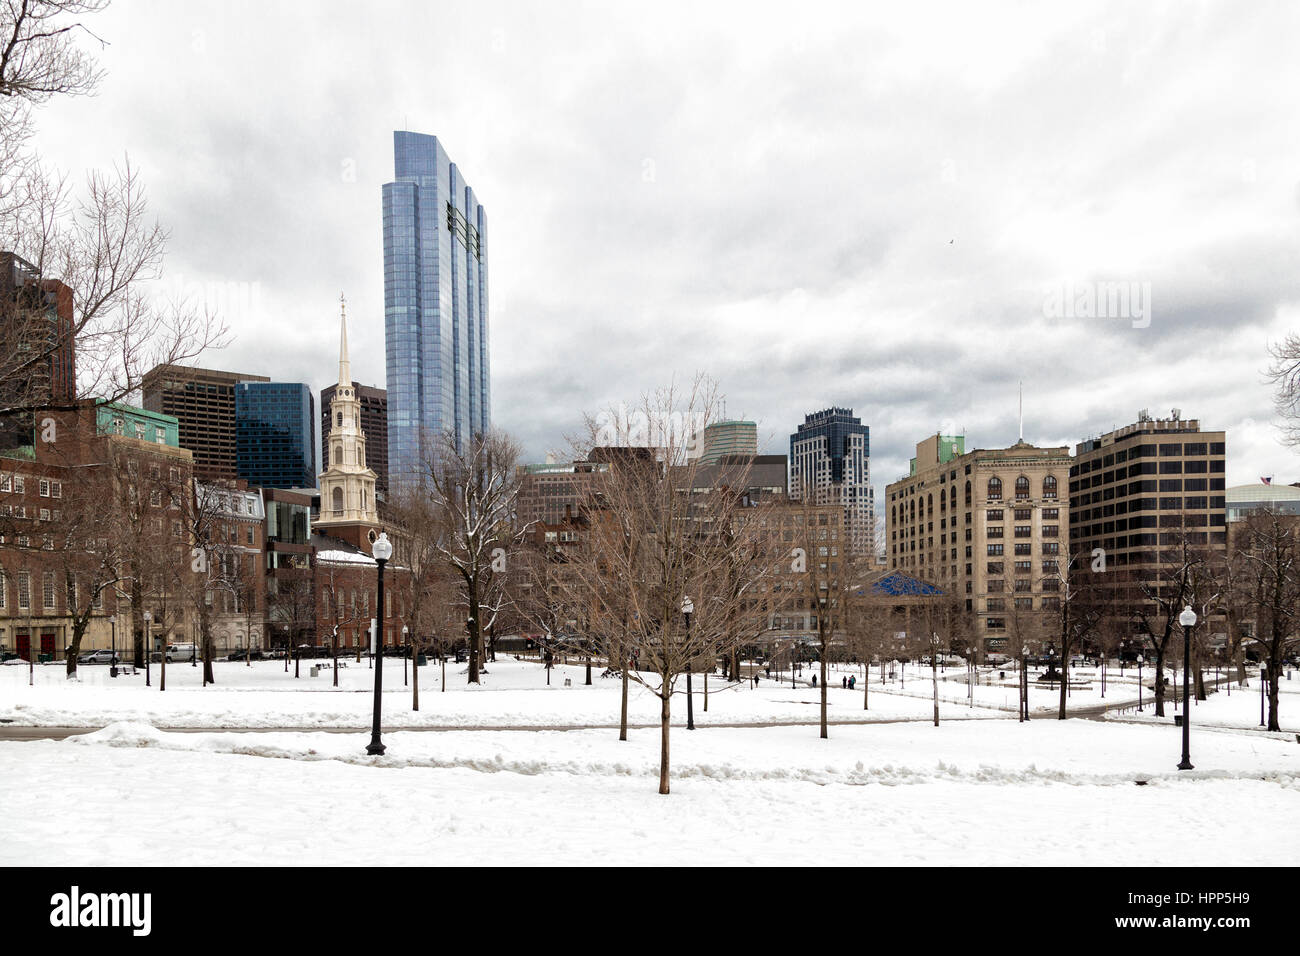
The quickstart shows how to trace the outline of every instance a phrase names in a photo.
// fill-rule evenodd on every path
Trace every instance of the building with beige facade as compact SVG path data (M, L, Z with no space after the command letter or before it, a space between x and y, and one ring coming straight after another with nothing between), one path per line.
M1069 536L1069 504L1066 498L1071 460L1068 447L1039 447L1020 441L1008 448L965 451L965 437L936 434L917 444L909 475L886 486L888 566L933 584L963 601L983 650L1002 650L1013 633L1045 635L1042 625L1060 608L1061 568Z

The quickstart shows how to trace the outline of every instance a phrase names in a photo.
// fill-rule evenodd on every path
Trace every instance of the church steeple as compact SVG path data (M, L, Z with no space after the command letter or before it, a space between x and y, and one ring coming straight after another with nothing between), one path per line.
M366 440L360 425L361 406L352 383L348 353L345 298L340 294L340 336L339 379L330 408L330 429L321 437L329 452L330 467L320 474L321 504L320 516L315 524L356 543L363 541L368 530L378 526L377 502L375 496L376 474L366 465Z
M350 371L350 363L348 354L346 316L346 305L343 293L340 293L341 316L340 323L340 353L338 386L350 388L352 381Z

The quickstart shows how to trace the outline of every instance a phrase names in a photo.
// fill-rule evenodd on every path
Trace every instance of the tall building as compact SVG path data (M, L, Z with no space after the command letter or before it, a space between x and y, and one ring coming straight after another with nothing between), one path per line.
M790 472L789 491L791 498L800 499L806 496L816 505L835 504L843 508L845 537L851 552L859 556L874 555L875 530L874 492L870 482L869 459L870 453L869 428L852 414L852 409L835 407L807 415L790 440Z
M908 476L886 486L889 566L936 585L962 600L974 619L978 638L984 650L1002 650L1010 636L1037 641L1047 640L1051 616L1060 610L1064 543L1068 540L1070 512L1065 495L1071 464L1068 446L1038 448L1022 441L1004 449L964 450L964 436L935 435L918 443Z
M1225 431L1203 432L1197 419L1184 419L1176 408L1168 419L1152 419L1144 410L1135 423L1076 445L1076 461L1070 472L1070 551L1078 563L1090 566L1096 549L1104 550L1108 574L1097 576L1098 583L1110 598L1129 602L1142 601L1143 587L1159 590L1163 573L1180 560L1183 540L1206 555L1223 554L1227 546L1227 518L1225 476Z
M330 407L330 427L322 442L329 447L331 465L320 474L320 516L314 526L321 532L368 551L379 525L375 492L377 475L367 466L366 439L361 422L361 403L353 390L348 352L345 314L341 318L339 378Z
M388 411L387 390L352 382L353 393L360 405L360 427L366 438L365 451L366 459L365 463L376 475L376 490L381 498L386 496L388 489ZM330 410L338 385L328 385L320 394L321 459L323 470L331 467L330 446L326 438L330 431Z
M32 408L53 405L69 406L76 399L75 342L72 290L61 281L42 278L38 268L11 252L0 252L0 406L24 409L22 413L6 416L0 423L0 447L25 446L31 442Z
M382 191L385 286L385 328L387 365L389 473L391 485L418 480L437 435L452 432L458 445L474 434L487 431L491 424L487 294L488 274L486 212L435 136L396 130L394 134L395 177Z
M540 464L524 464L516 467L519 484L516 502L516 517L521 527L531 524L558 525L566 519L577 516L609 469L609 464L594 462L576 462L562 463L549 462Z
M254 487L305 488L314 487L316 474L314 397L309 386L300 383L240 382L235 387L237 454L237 476Z
M755 422L731 420L713 423L705 427L701 435L697 439L700 443L700 458L702 464L714 464L726 456L757 456L757 426Z
M195 476L204 479L234 479L238 477L235 386L241 382L269 382L267 377L240 373L171 365L159 365L145 375L142 384L143 408L174 416L179 420L180 446L192 452Z

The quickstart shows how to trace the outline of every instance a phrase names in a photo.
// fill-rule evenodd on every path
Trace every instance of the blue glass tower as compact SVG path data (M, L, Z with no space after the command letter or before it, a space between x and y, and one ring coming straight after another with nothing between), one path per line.
M390 482L399 487L425 473L433 441L439 433L452 432L458 446L491 426L487 287L488 265L486 212L435 136L397 130L394 134L395 181L382 186L383 216L389 467Z
M314 398L309 385L297 383L246 382L235 385L237 475L254 486L288 488L314 488L316 483Z

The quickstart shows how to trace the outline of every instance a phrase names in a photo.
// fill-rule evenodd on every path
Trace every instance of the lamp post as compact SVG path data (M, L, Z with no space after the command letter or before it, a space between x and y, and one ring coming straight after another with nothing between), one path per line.
M1182 626L1184 634L1183 712L1182 717L1182 758L1177 768L1181 770L1188 770L1193 769L1189 752L1190 710L1186 705L1189 694L1189 673L1187 665L1190 657L1190 635L1192 627L1197 623L1197 616L1188 604L1178 618Z
M382 652L382 636L384 600L384 566L393 553L393 548L385 533L381 533L372 546L372 554L378 566L378 621L375 628L375 639L380 642ZM383 755L386 749L380 738L383 660L380 655L375 671L372 734L372 739L365 751L371 755Z
M116 651L115 634L116 616L110 621L111 631L111 647L110 674L110 678L116 678L118 672Z
M409 657L409 628L405 624L402 629L403 643L404 655L403 653L404 671L404 686L408 686L407 674L408 674L407 658Z
M687 687L687 713L688 717L687 730L694 730L693 713L691 650L690 636L691 626L691 618L694 608L693 603L688 595L683 597L681 607L685 620L687 661L686 665Z
M1026 643L1022 641L1020 668L1021 704L1020 722L1024 722L1029 719L1028 696L1028 648Z
M1260 670L1261 708L1261 713L1260 726L1265 728L1265 693L1268 677L1267 663L1263 660L1263 656L1261 652Z
M146 683L146 687L151 687L151 667L152 645L152 630L151 628L152 616L150 611L146 610L143 614L145 629Z

